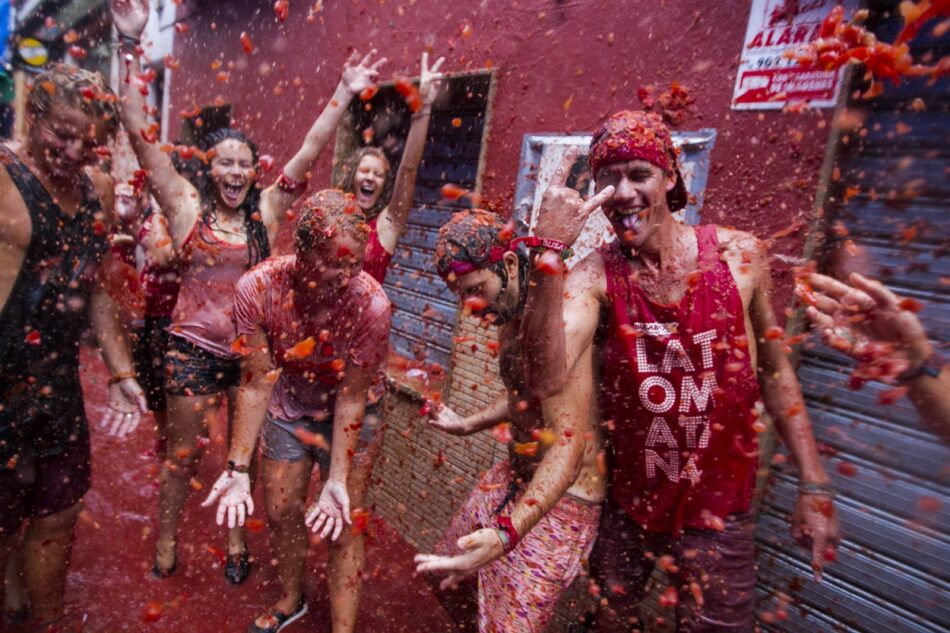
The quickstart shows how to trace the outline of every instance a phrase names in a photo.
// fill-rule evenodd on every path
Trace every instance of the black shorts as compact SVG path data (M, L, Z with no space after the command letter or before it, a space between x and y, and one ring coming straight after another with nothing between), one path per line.
M84 426L63 450L57 454L41 455L26 446L21 448L15 458L0 466L0 539L14 535L25 520L52 515L63 511L80 501L89 488L91 479L89 432Z
M168 327L170 323L170 317L158 317L146 316L144 326L133 331L133 357L137 379L146 396L149 408L152 412L161 412L167 409L165 394L166 371L164 362L169 340Z
M222 358L197 346L180 336L170 335L165 360L166 378L165 389L168 394L189 396L215 394L240 385L240 359Z

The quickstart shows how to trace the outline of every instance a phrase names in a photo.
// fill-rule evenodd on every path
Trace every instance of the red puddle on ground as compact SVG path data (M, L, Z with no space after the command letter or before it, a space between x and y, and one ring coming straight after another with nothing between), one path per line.
M205 631L245 631L252 620L277 599L281 590L268 545L268 528L248 534L248 546L255 559L250 577L242 586L233 587L225 582L219 556L210 548L225 551L225 530L214 524L214 512L199 505L222 469L226 453L223 438L213 438L195 476L204 487L190 495L179 536L178 567L174 575L161 581L150 576L157 517L157 457L145 455L154 445L151 418L145 419L132 438L122 441L110 438L98 429L105 405L107 373L96 351L83 348L83 386L92 435L93 485L85 500L85 511L78 523L66 591L67 622L88 632L138 631L163 632ZM421 578L415 575L412 560L415 550L384 524L366 548L366 577L358 629L362 631L450 631L452 622ZM309 608L308 614L285 630L289 631L331 631L326 581L327 549L321 543L311 548L305 587ZM255 492L256 518L265 519L259 486ZM28 630L23 627L0 627L13 633Z

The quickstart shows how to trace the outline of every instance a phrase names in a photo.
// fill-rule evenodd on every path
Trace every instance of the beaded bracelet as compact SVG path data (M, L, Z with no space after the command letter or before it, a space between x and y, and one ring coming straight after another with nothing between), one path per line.
M131 371L120 372L115 374L110 377L108 382L109 386L113 385L122 381L128 379L136 378L136 372L129 370Z

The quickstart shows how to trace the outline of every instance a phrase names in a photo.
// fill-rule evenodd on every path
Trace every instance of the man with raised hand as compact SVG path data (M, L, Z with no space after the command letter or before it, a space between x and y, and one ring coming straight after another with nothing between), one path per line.
M615 188L602 207L618 239L585 258L566 275L546 275L548 266L534 269L523 326L532 392L543 397L569 387L564 377L588 353L599 325L605 326L596 346L602 360L601 411L612 448L609 499L592 560L609 605L596 618L602 631L638 624L638 606L656 559L673 577L680 631L752 630L755 581L754 522L750 509L758 465L759 400L760 396L800 471L800 490L792 521L793 536L810 549L816 580L825 561L832 560L839 533L827 476L821 466L797 379L782 347L782 335L769 300L770 275L764 246L749 234L712 225L692 227L677 222L672 214L686 205L687 197L669 130L655 113L623 111L609 117L593 137L588 157L598 191ZM540 237L573 244L591 211L574 191L557 183L544 193L536 230Z
M576 577L592 546L606 489L604 474L597 469L602 446L593 408L593 382L590 349L573 366L564 392L542 401L527 394L520 333L521 317L527 292L528 259L519 243L536 244L534 238L512 238L502 219L493 213L476 210L457 213L440 231L436 252L436 268L470 313L480 315L499 326L499 371L507 393L490 409L464 418L445 406L432 406L432 426L456 435L467 435L510 420L510 429L502 427L508 438L509 458L487 471L453 518L436 555L418 554L417 571L449 574L442 584L443 589L474 573L478 573L478 627L480 631L540 631L550 622L560 596ZM610 194L608 190L589 203L595 206Z

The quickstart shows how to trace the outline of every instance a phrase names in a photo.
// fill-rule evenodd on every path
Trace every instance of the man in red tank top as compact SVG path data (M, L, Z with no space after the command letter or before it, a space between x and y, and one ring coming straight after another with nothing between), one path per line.
M625 630L638 625L638 605L657 559L672 578L668 599L677 603L679 631L752 631L755 581L754 524L750 511L758 465L757 433L765 428L759 420L761 399L800 470L801 486L792 526L794 536L811 550L816 579L825 560L833 560L838 531L828 479L820 463L797 379L785 354L769 295L770 276L764 247L751 234L709 225L691 227L678 222L671 213L686 206L686 193L669 130L656 114L623 111L608 118L593 139L588 160L599 192L612 187L613 193L602 207L618 239L581 261L566 275L552 273L552 261L534 268L523 327L531 361L529 384L535 396L560 391L565 374L592 344L599 325L604 325L595 347L602 360L601 410L612 448L609 499L592 560L609 605L596 616L600 630ZM567 156L541 204L537 235L572 245L591 212L576 192L562 185L574 157Z

